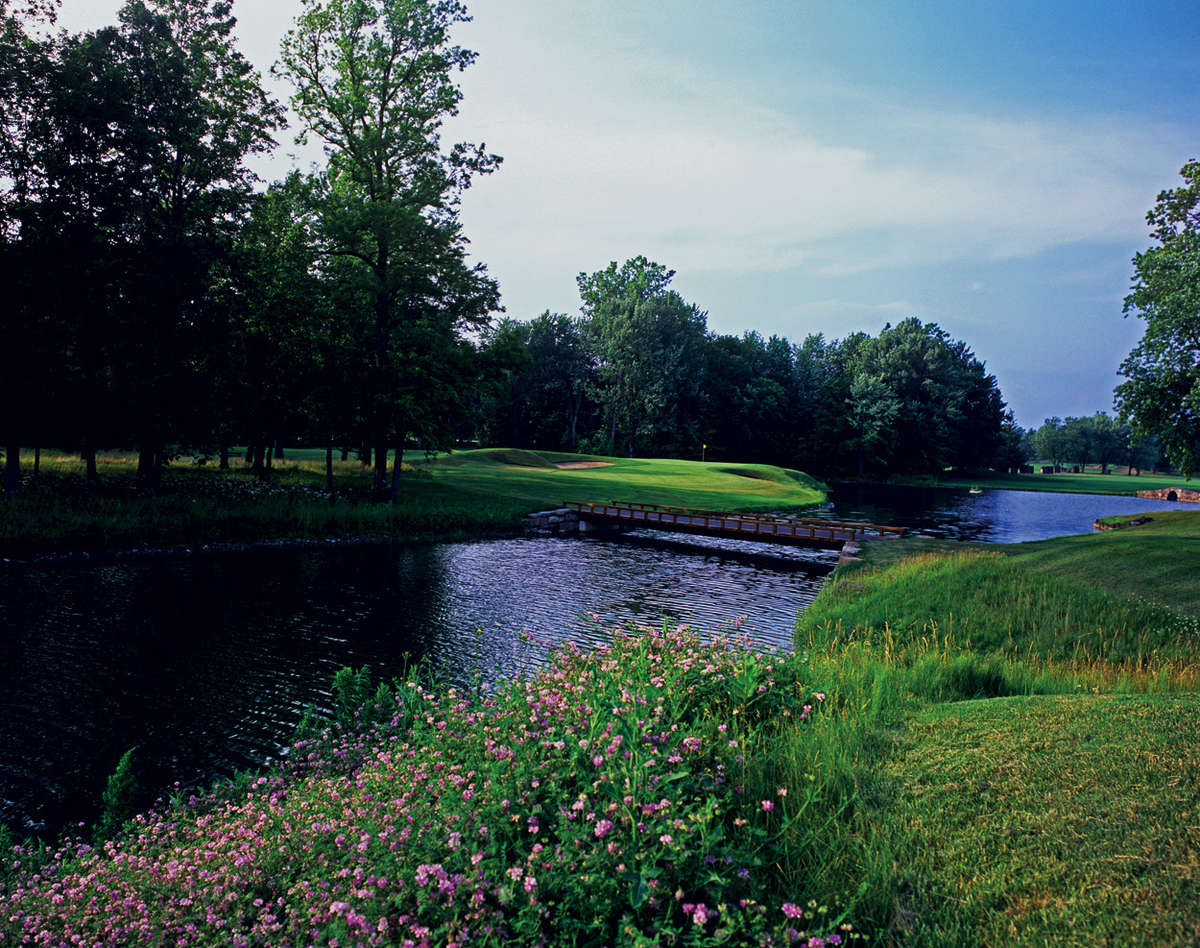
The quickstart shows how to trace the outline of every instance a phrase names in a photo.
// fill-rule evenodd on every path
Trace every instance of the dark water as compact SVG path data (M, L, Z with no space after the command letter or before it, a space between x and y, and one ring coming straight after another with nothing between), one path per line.
M551 645L564 638L599 640L630 619L662 625L665 618L710 630L734 624L741 615L763 640L786 649L795 616L815 595L834 558L730 540L720 549L634 536L623 540L520 539L404 546L344 546L166 557L89 566L0 567L0 712L0 820L22 831L52 832L75 821L94 819L106 777L127 748L136 745L140 784L162 793L176 780L195 786L268 761L287 743L307 704L327 702L329 684L338 668L367 664L384 678L403 673L405 652L425 658L444 682L513 675L540 662Z
M1196 504L1167 502L1128 496L992 490L973 495L964 489L877 486L838 483L821 513L831 518L899 525L926 535L956 540L1013 543L1091 532L1094 520L1104 516L1181 509L1198 509Z

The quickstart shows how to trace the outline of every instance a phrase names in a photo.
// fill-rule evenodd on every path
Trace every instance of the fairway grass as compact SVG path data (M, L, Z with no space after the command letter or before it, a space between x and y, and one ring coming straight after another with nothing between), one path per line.
M1133 495L1140 491L1187 487L1191 486L1182 476L1144 473L1140 475L1087 473L1033 474L1016 475L997 472L987 472L966 477L946 476L935 479L937 486L965 488L981 488L1074 493L1092 493Z

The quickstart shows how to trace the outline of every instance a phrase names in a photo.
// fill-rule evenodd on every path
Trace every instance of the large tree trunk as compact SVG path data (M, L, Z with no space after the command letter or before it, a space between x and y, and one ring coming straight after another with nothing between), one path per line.
M383 500L388 497L387 470L388 440L390 413L385 407L388 403L387 390L388 346L391 309L391 302L386 288L389 269L388 245L384 240L379 242L374 269L380 285L375 297L375 333L373 343L372 384L371 388L372 434L376 453L372 489L374 499ZM401 430L399 437L404 438Z
M332 501L334 495L333 458L333 452L334 448L331 440L326 445L325 466L325 471L326 487Z
M573 452L578 450L578 436L577 432L578 420L582 404L582 392L578 392L573 395L572 401L569 407L570 417L570 424L569 431L570 445Z
M5 446L5 465L4 492L6 497L14 497L19 493L20 485L20 448L19 443L11 441Z
M349 447L343 446L340 450L340 460L344 462L348 461L349 453Z
M374 459L372 495L375 500L385 500L389 497L388 484L388 449L386 434L378 435L373 451Z
M81 457L85 466L85 483L90 489L98 486L99 481L95 448L86 438L81 448Z
M223 438L219 444L219 454L218 469L223 471L229 469L230 454L228 444Z
M161 482L161 449L155 444L154 446L142 446L139 450L138 466L136 476L136 483L139 490L144 494L151 497L156 496Z
M285 460L284 448L277 439L273 443L273 456L274 460Z
M252 446L248 448L248 459L250 460L252 472L257 477L265 477L264 456L263 446L256 441Z
M399 434L397 438L395 450L395 457L393 462L390 489L390 502L393 504L397 503L399 498L399 488L404 450L403 434Z

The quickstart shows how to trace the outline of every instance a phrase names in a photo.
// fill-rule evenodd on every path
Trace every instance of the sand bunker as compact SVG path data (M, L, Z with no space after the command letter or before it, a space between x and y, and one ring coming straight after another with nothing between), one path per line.
M555 464L555 467L566 470L583 469L593 468L607 466L612 466L614 462L598 461L572 461L570 462L563 462Z

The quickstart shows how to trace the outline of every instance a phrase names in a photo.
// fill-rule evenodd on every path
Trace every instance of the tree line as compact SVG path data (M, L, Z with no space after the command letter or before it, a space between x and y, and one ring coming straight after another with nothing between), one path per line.
M967 346L934 324L911 317L872 336L860 331L830 342L817 333L797 344L779 336L713 334L707 330L705 313L669 286L674 272L641 256L577 278L582 302L580 316L547 312L527 323L505 318L487 331L481 349L500 369L498 381L481 395L479 434L482 442L543 449L769 462L827 474L926 473L947 469L1013 468L1025 462L1023 431L1012 421L995 379Z
M1153 471L1166 465L1161 438L1155 435L1147 436L1141 434L1131 425L1102 412L1089 417L1050 418L1039 427L1029 431L1029 455L1050 463L1052 467L1099 465L1103 474L1107 474L1110 466L1119 465L1138 473L1144 469Z
M673 270L639 256L578 277L579 314L546 313L528 322L501 317L499 287L484 265L469 261L458 209L471 182L501 165L483 144L442 142L441 129L462 99L456 77L476 56L450 39L468 12L458 0L305 0L272 71L289 83L300 136L323 145L324 165L263 187L248 167L285 132L284 111L237 48L229 0L127 0L113 25L76 35L53 28L54 0L0 1L0 274L8 290L0 352L0 436L9 495L20 485L20 446L52 445L78 450L94 484L98 449L136 450L139 487L153 493L170 458L183 453L209 454L224 465L233 445L246 445L255 470L268 470L274 443L325 445L330 473L335 449L356 451L371 468L374 496L395 498L405 447L444 448L463 442L596 452L766 461L828 474L917 473L1020 466L1035 442L1012 421L994 377L964 343L918 318L833 340L711 333L704 311L672 289ZM1126 306L1152 316L1168 305L1152 294L1160 271L1184 275L1170 303L1189 319L1193 188L1160 195L1157 234L1164 247L1138 258L1140 287ZM1149 341L1130 358L1121 397L1141 436L1164 423L1141 392L1156 378ZM1176 409L1164 446L1178 455L1192 441ZM1096 417L1087 445L1107 445L1108 429ZM1074 456L1057 446L1044 457Z
M475 57L451 41L450 29L469 18L456 0L308 0L284 40L275 72L290 83L302 134L324 144L325 166L260 189L246 162L274 147L285 115L234 42L234 18L228 0L127 0L115 25L77 35L53 29L53 0L17 7L3 0L0 11L0 271L8 291L0 369L5 388L0 419L8 494L19 488L20 445L70 445L80 450L93 483L97 448L136 449L139 485L153 493L168 459L183 451L208 451L224 460L232 443L250 444L256 467L270 462L267 446L280 437L362 447L374 459L374 494L394 494L406 437L443 441L462 412L481 365L465 334L484 325L499 305L498 287L482 265L469 263L458 215L460 197L476 176L491 173L501 160L479 144L442 144L439 130L462 96L455 78Z

